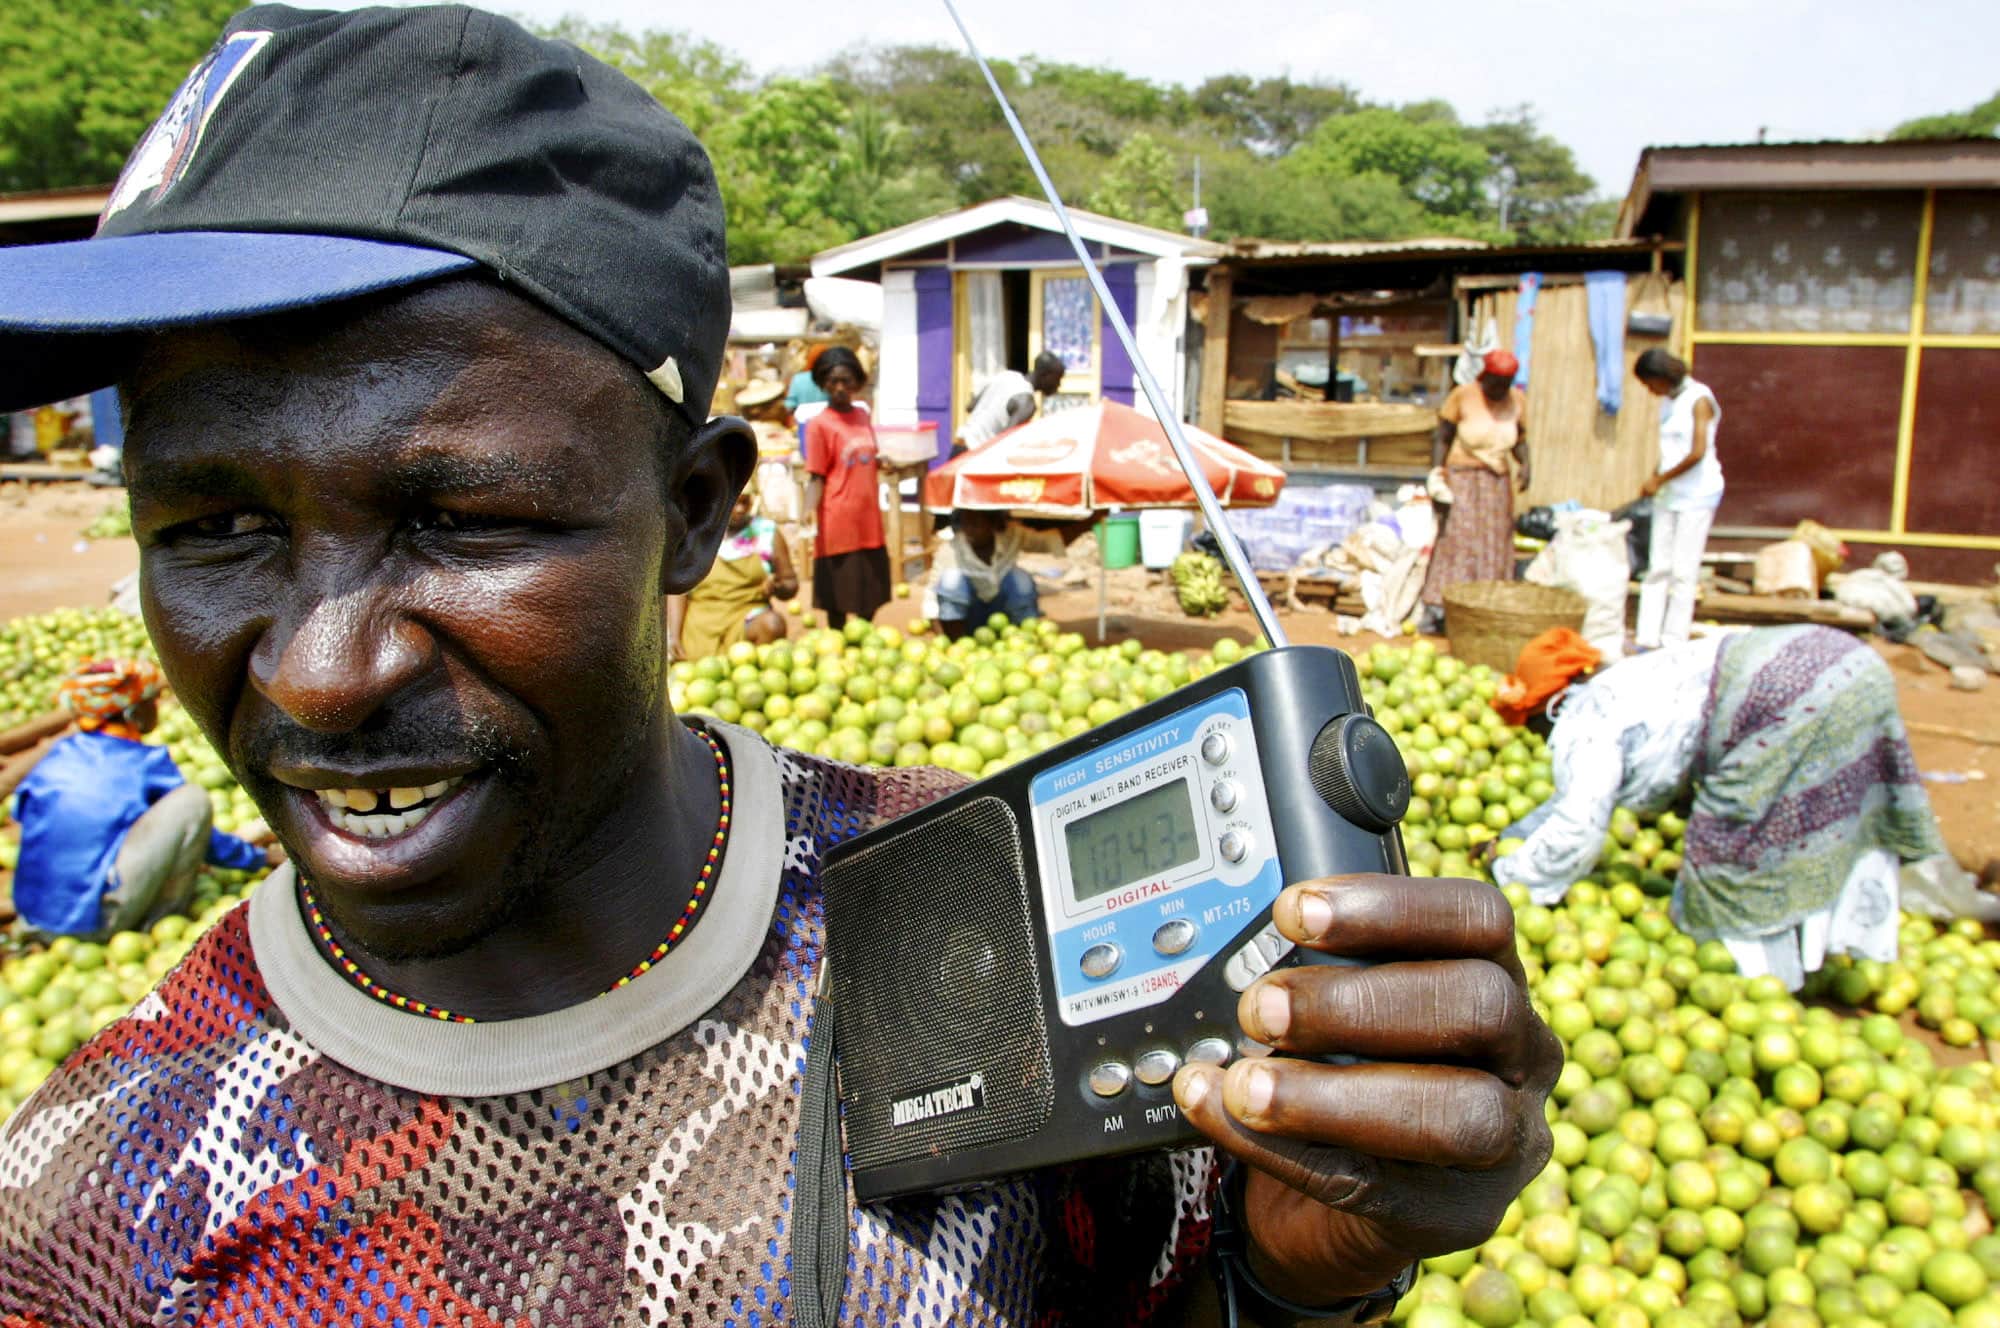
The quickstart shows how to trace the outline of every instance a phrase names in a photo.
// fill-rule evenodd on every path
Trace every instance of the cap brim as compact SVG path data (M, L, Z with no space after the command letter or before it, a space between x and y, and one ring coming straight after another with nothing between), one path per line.
M438 278L479 266L472 258L438 249L340 236L239 232L169 232L0 249L0 411L69 398L108 385L118 377L136 333L226 321L329 303Z

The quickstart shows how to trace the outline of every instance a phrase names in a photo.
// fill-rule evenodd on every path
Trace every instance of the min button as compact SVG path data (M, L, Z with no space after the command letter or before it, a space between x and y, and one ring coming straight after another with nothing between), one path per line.
M1197 925L1185 918L1176 918L1168 921L1157 928L1153 935L1153 946L1158 953L1164 956L1177 956L1185 952L1194 942L1198 933Z

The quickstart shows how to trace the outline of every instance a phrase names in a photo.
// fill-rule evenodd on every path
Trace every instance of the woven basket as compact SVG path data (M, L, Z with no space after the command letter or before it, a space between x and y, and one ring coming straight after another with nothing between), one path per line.
M1484 664L1498 672L1511 673L1523 647L1531 640L1552 628L1563 627L1581 631L1588 603L1576 592L1523 581L1503 582L1465 582L1446 588L1443 595L1447 630L1452 654L1470 664Z

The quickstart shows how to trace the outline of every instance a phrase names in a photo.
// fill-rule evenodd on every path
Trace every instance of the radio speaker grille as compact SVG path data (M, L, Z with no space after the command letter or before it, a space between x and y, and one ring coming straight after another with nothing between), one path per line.
M1052 1107L1050 1051L1040 997L1038 943L1016 818L1005 802L988 796L923 821L828 865L823 876L831 986L837 1019L847 1146L856 1171L1026 1138L1047 1123ZM980 1076L982 1104L895 1124L895 1103L967 1081Z

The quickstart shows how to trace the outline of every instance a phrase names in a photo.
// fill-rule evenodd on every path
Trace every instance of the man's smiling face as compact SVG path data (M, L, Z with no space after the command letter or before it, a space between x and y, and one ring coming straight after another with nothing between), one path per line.
M379 956L448 955L488 934L575 866L599 856L621 813L636 805L630 779L666 722L661 595L697 580L734 495L685 459L687 434L634 369L536 306L485 281L462 279L391 298L247 324L162 335L147 348L126 387L131 409L127 462L147 624L176 692L226 757L343 931Z

